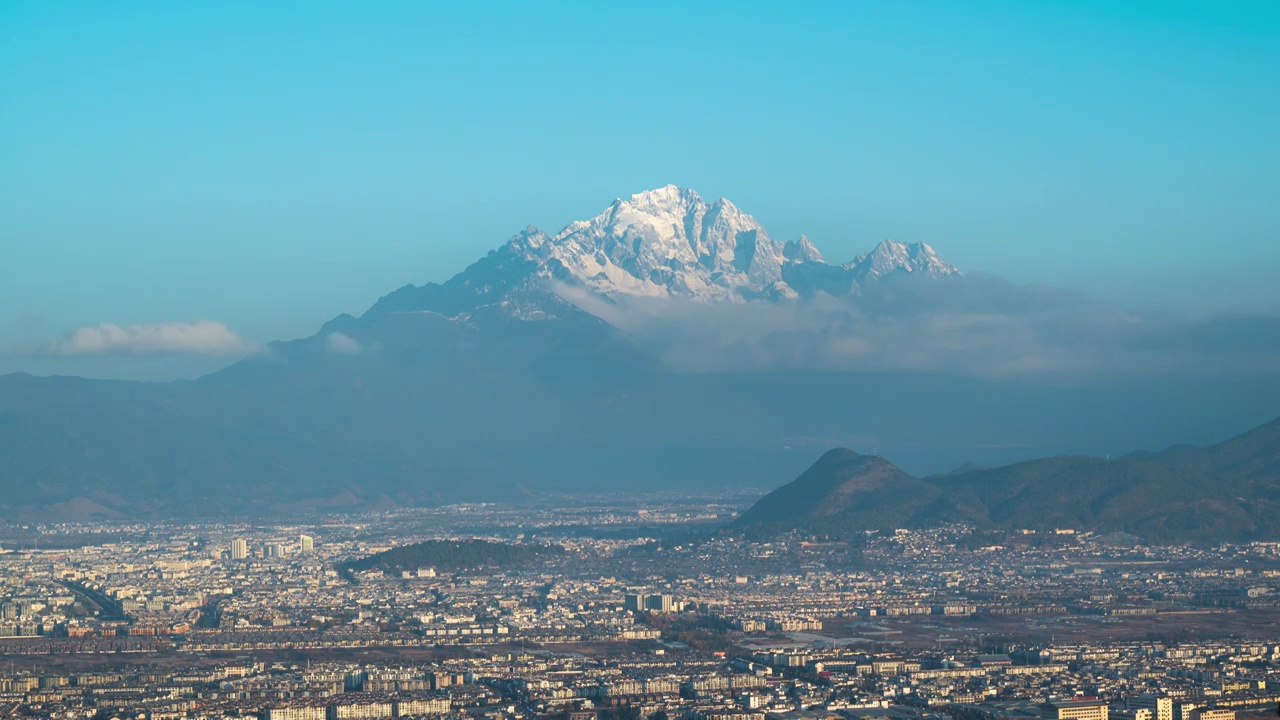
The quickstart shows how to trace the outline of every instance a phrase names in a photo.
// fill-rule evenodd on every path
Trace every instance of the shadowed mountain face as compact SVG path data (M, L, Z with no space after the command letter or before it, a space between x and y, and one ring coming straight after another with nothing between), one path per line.
M921 479L912 478L881 458L862 456L845 449L831 450L800 477L761 499L736 521L738 527L766 531L781 531L797 528L820 532L848 532L899 527L926 527L948 522L966 522L989 528L1044 530L1066 528L1104 532L1123 531L1151 541L1217 541L1280 537L1280 419L1225 442L1204 448L1176 447L1160 453L1139 453L1113 460L1078 457L1052 457L991 469L979 469Z
M845 264L829 263L807 238L779 244L753 219L726 201L707 204L693 192L668 187L616 201L604 212L552 236L531 227L445 283L403 287L379 299L361 317L337 316L312 337L280 343L200 380L158 384L0 376L0 516L10 518L154 517L323 511L527 497L529 493L768 485L799 472L818 450L836 445L883 449L918 474L974 461L986 466L1066 452L1103 453L1182 442L1209 442L1276 415L1280 386L1269 374L1191 374L1168 362L1162 375L1086 372L1073 377L1000 376L989 368L1022 368L1121 357L1139 367L1187 334L1176 328L1150 325L1057 291L1027 291L962 275L924 244L884 243ZM908 478L874 455L831 459L841 478L883 475L877 486L840 485L818 493L832 504L871 493L885 522L923 517L941 485ZM996 523L1023 511L981 490L998 475L959 472L948 481L972 489L967 506ZM1251 351L1270 352L1276 328L1266 325ZM1103 326L1106 345L1089 346L1095 321ZM1250 325L1232 328L1230 338L1247 336ZM1012 306L1036 316L1001 316ZM1229 346L1226 338L1212 334L1211 347Z
M915 522L916 516L923 516L940 493L936 487L908 475L880 456L861 455L845 448L830 450L794 481L771 492L742 514L735 523L740 527L784 530L797 527L818 531L836 532L901 526Z

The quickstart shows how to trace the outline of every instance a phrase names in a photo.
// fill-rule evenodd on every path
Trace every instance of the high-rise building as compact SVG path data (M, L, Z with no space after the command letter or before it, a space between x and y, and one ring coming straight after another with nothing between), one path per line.
M627 594L624 598L624 608L628 610L637 611L641 611L646 609L646 603L647 597L643 594Z
M301 533L299 541L301 553L308 553L314 551L314 540L311 536Z
M263 549L263 555L267 558L282 558L286 556L285 546L280 543L267 543Z
M231 545L231 559L236 560L245 560L248 556L248 548L247 543L244 539L236 538Z
M645 600L645 607L650 610L658 612L668 613L674 611L674 599L672 595L654 595L648 596Z
M1126 699L1126 707L1131 710L1146 709L1152 711L1152 720L1174 720L1173 698L1159 696L1152 694L1137 695Z

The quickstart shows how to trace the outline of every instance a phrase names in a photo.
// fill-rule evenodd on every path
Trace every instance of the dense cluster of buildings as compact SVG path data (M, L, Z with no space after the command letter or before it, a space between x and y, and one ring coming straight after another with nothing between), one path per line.
M833 717L938 717L964 709L978 717L1059 720L1235 720L1237 712L1273 711L1280 692L1280 675L1273 670L1278 648L1221 644L1199 644L1176 648L1137 644L1037 648L1052 658L1048 662L1024 664L1029 652L988 656L916 651L877 653L796 646L786 651L703 657L688 651L655 652L655 646L637 646L607 655L572 651L476 652L423 664L348 662L287 663L256 660L204 661L176 669L120 670L65 673L20 671L0 676L0 701L28 715L90 718L103 709L117 716L161 718L258 716L264 720L353 720L357 718L456 716L500 718L613 716L625 709L627 717L725 718L786 720ZM1192 655L1171 659L1185 649Z
M962 526L836 540L788 536L763 542L711 533L675 541L662 530L684 517L690 527L726 510L692 505L655 508L540 509L523 513L483 506L368 516L310 525L199 524L136 528L87 525L29 528L43 540L0 553L0 661L0 712L51 717L201 718L258 716L270 720L333 720L427 716L774 720L846 717L1045 718L1049 720L1233 720L1236 714L1274 710L1280 691L1280 557L1271 543L1209 547L1147 547L1128 539L1067 532L1045 539L983 537ZM420 539L477 536L504 542L554 542L566 549L520 566L341 571L342 563ZM65 548L59 535L90 539Z

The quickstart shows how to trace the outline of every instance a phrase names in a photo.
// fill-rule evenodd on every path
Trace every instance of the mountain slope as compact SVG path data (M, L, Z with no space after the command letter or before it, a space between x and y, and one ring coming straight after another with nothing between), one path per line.
M965 522L988 528L1079 529L1102 532L1123 531L1151 541L1214 541L1280 537L1280 419L1219 444L1202 448L1176 447L1160 453L1135 454L1114 460L1083 457L1052 457L991 469L977 469L917 480L883 460L836 449L828 453L799 478L762 498L736 521L738 527L852 532L893 526L922 527L948 522Z
M936 488L908 475L886 460L877 456L860 455L844 447L829 451L795 480L771 492L742 514L735 522L736 526L760 529L780 529L793 526L816 530L866 529L898 526L911 523L919 512L930 505L940 493Z
M961 474L935 482L953 498L968 498L983 506L989 521L1001 525L1052 526L1119 529L1149 539L1189 538L1203 540L1275 537L1280 531L1280 419L1223 442L1206 448L1178 447L1159 453L1108 460L1092 458L1047 458L990 470Z

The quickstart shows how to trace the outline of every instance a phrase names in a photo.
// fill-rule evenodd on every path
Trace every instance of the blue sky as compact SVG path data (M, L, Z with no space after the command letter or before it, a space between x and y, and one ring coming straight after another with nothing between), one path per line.
M218 321L253 342L307 335L338 312L359 313L380 295L404 284L444 280L530 222L550 230L603 209L613 198L671 182L734 200L783 240L806 233L831 259L849 258L884 238L928 242L954 264L1020 281L1078 288L1107 300L1190 313L1275 310L1280 300L1272 280L1280 253L1280 4L1239 2L456 3L386 2L8 2L0 3L0 351L35 347L87 325ZM121 360L68 361L9 355L0 369L113 374Z

